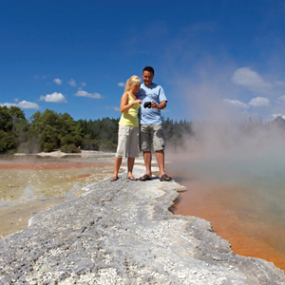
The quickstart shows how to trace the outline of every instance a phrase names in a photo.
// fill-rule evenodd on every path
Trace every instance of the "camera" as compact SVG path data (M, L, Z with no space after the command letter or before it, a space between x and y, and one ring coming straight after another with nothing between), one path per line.
M151 102L145 102L143 106L145 107L143 108L151 108Z

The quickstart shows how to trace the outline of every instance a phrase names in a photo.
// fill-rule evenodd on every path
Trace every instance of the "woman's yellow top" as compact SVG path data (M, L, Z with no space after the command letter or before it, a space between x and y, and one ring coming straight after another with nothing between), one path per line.
M119 122L119 125L133 127L139 127L138 111L140 107L140 104L134 104L126 113L122 113L122 115ZM134 101L135 101L129 93L128 91L127 93L129 98L128 99L128 104L129 104Z

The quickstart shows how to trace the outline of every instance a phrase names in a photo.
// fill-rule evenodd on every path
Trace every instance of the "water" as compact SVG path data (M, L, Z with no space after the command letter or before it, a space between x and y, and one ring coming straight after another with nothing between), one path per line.
M167 171L174 179L187 187L188 191L179 198L173 208L174 214L198 216L212 222L213 230L231 243L233 251L238 254L262 258L273 262L278 267L285 270L285 163L285 155L281 152L270 152L248 155L232 155L228 153L223 156L190 156L186 154L172 156L166 152L167 161ZM0 233L2 237L27 227L29 219L38 213L60 203L80 196L85 185L92 183L112 175L113 169L113 154L108 155L88 156L83 157L77 156L58 158L52 158L1 156L0 165Z
M4 237L7 235L23 229L28 226L29 219L40 212L48 209L51 207L76 198L81 196L85 190L85 186L101 180L112 175L113 171L113 154L108 155L75 156L60 158L47 157L43 158L35 156L22 157L8 156L1 156L0 165L0 237Z
M174 214L198 216L211 222L215 231L230 242L235 253L247 256L252 256L262 258L274 262L277 267L285 270L285 172L285 153L278 153L273 151L259 154L234 156L229 155L223 156L216 156L192 160L172 158L167 167L176 180L187 187L188 191L179 198L173 208Z

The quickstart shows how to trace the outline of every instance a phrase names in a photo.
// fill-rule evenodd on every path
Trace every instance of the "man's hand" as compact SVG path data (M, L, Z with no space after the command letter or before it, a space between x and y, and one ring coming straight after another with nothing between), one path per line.
M152 101L151 103L151 107L156 109L161 110L165 108L166 106L166 102L168 101L162 101L160 105L159 106L156 102Z
M152 101L151 103L151 107L159 110L159 106L156 102Z

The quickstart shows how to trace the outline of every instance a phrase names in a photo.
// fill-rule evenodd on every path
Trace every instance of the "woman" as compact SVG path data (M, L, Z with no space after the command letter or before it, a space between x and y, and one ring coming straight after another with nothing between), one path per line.
M140 78L134 75L127 80L124 94L122 96L121 100L120 111L123 113L119 122L119 128L118 145L114 165L114 174L110 181L113 182L119 179L118 174L122 161L123 157L128 157L128 171L127 178L131 180L136 180L132 174L135 158L138 157L139 149L138 151L139 139L139 128L138 111L142 102L142 101L137 99L135 94L139 91L141 82Z

